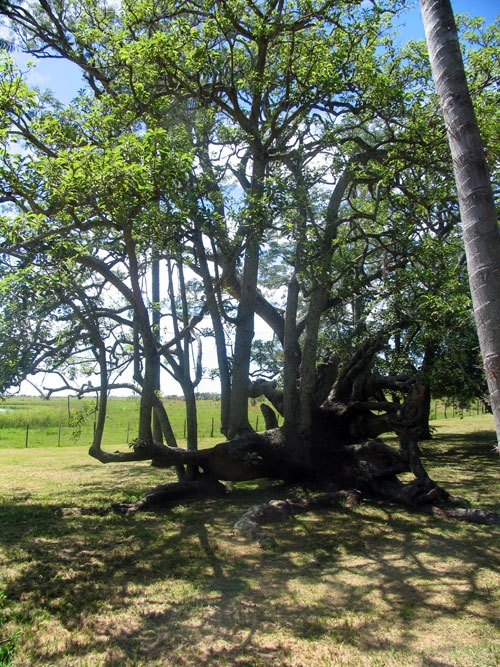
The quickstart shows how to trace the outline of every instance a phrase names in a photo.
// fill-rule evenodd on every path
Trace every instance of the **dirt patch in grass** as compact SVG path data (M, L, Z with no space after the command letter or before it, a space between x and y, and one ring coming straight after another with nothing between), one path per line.
M441 520L378 504L363 503L355 509L339 508L326 512L307 514L270 528L279 548L267 552L233 532L234 521L251 505L301 491L261 483L234 490L227 498L170 508L158 514L138 514L128 517L78 508L94 508L140 495L166 475L147 466L102 466L86 459L80 448L64 448L62 457L57 449L38 451L38 466L33 452L9 465L10 452L2 452L6 464L0 470L0 587L5 597L0 612L0 639L18 634L13 665L122 665L353 666L387 666L470 667L500 665L500 549L498 528L487 528ZM458 436L438 430L434 440L423 445L433 476L454 492L490 509L500 510L498 457L492 455L488 429Z

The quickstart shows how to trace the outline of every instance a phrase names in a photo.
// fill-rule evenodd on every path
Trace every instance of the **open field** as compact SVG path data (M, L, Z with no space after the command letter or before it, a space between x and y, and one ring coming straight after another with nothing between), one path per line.
M0 403L0 451L4 446L13 447L35 447L66 446L76 444L88 446L92 438L96 401L89 398L79 400L73 397L54 397L47 401L37 397L13 396ZM137 424L139 408L139 398L113 398L109 400L107 421L103 442L104 446L122 445L130 442L137 437ZM220 402L215 400L200 400L197 405L198 409L199 438L202 444L213 445L214 439L220 439ZM445 406L443 402L435 402L431 406L431 424L440 419L471 419L475 417L482 417L482 407L479 403L472 405L466 410ZM180 447L185 444L185 415L184 404L181 399L167 398L163 401ZM264 425L259 402L250 405L250 422L256 430L263 429Z
M0 452L3 446L13 447L66 446L76 444L89 445L92 439L96 401L89 398L79 400L66 397L52 398L48 401L34 397L12 397L0 403ZM109 402L106 427L102 446L124 445L136 438L139 409L139 398L111 398ZM220 437L220 402L215 400L200 400L198 406L199 439L213 445ZM163 401L180 447L185 444L185 413L184 404L181 399L167 399ZM253 427L257 430L265 428L258 402L250 407L250 419Z
M233 532L233 523L250 505L301 491L263 482L236 488L224 499L174 507L158 513L124 517L99 510L111 502L135 499L167 476L145 464L103 466L86 455L86 443L46 447L9 447L2 441L0 451L0 664L7 664L9 650L13 665L87 666L157 666L226 665L230 666L471 667L500 665L500 548L498 528L481 527L412 514L392 506L364 503L353 511L346 508L300 516L293 520L270 528L279 545L275 551L265 551ZM488 415L434 421L435 438L423 446L430 474L454 494L467 497L475 505L500 512L500 463L493 451L493 421Z

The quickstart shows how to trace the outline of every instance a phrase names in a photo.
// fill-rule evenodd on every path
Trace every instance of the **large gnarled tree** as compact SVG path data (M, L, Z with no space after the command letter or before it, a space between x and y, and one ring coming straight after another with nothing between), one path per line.
M20 233L12 238L5 219L3 252L25 257L28 247L64 257L109 281L134 311L134 330L143 359L143 400L139 436L132 451L107 453L96 438L90 452L102 462L148 460L158 467L187 466L194 477L182 490L217 488L219 479L236 481L266 476L356 488L416 505L447 497L427 475L416 444L424 433L426 389L408 373L379 371L398 333L409 326L408 300L390 297L394 286L406 290L420 270L418 254L429 257L454 234L458 216L450 197L441 126L423 72L415 71L410 56L400 56L380 41L392 3L385 8L362 2L269 2L124 3L120 12L98 2L51 12L49 3L34 3L32 12L12 3L8 11L28 49L46 55L55 52L81 67L90 86L80 103L84 142L75 123L41 143L38 122L53 131L58 112L33 112L34 122L6 99L9 117L32 150L22 158L37 177L20 185L16 169L4 169ZM183 259L199 276L206 294L201 312L211 315L223 383L223 431L233 439L199 452L165 446L152 438L151 410L161 413L156 376L159 354L170 354L156 337L140 287L138 255L149 250L157 257ZM265 320L284 349L282 388L266 380L248 381L255 315ZM248 425L248 396L266 395L267 432L254 434ZM272 253L279 268L274 295L261 289L262 253ZM177 170L166 139L188 151L189 163ZM234 355L229 359L223 341L225 324L235 327ZM388 447L377 438L385 432L397 432L400 447ZM165 487L137 506L145 507L171 492ZM89 254L86 243L101 240L102 249ZM404 484L397 475L412 470L414 481ZM182 307L183 329L190 333L186 307ZM178 355L183 354L180 330L174 341ZM276 428L276 411L284 416L284 426ZM123 265L130 272L124 281L119 272ZM101 390L109 390L105 371Z

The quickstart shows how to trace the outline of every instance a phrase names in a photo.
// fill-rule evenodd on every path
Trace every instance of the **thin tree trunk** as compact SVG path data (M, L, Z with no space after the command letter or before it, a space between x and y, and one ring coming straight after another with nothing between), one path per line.
M151 312L153 335L158 345L160 344L160 326L161 322L160 311L160 262L155 252L154 254L151 267L152 293L152 301ZM155 409L153 412L153 439L158 442L163 442L163 434L159 415ZM159 362L156 370L155 389L160 394L161 388L161 366Z
M230 416L231 384L230 370L228 361L224 328L221 313L222 307L219 309L215 286L211 276L206 255L201 232L196 230L194 235L201 277L203 281L206 298L207 306L211 319L216 349L219 372L221 396L221 405L220 412L221 418L220 431L226 436L228 436Z
M181 384L183 391L185 401L187 429L187 446L188 450L197 450L198 446L197 435L198 437L197 410L195 391L195 384L191 378L191 364L190 360L191 342L191 336L189 335L183 338L179 348L182 370L183 368L183 380ZM188 329L189 323L189 316L183 265L178 261L179 286L181 305L182 303L182 322L184 330Z
M285 322L284 349L283 388L283 413L287 437L293 438L297 430L298 410L298 383L301 352L298 340L297 323L298 302L300 290L299 283L295 273L288 283L288 289Z
M317 373L316 368L319 330L321 316L324 311L328 296L328 292L322 284L316 284L311 292L310 301L308 310L307 323L305 330L300 372L299 411L300 415L299 430L302 437L306 440L310 437L315 394Z
M92 454L101 450L102 440L106 421L108 394L108 371L105 344L101 341L96 345L99 364L100 376L99 407L94 432L93 440L89 453Z
M446 125L452 156L463 228L463 233L475 319L497 433L499 454L500 447L500 234L490 179L482 143L467 83L451 4L449 0L419 0L435 84Z
M241 433L247 432L251 430L248 420L248 406L249 372L251 349L254 333L254 316L259 258L259 241L256 237L248 242L245 253L245 262L242 281L242 294L238 308L237 323L234 348L232 381L230 414L229 437L232 438Z
M266 160L255 154L252 178L251 195L251 201L248 213L248 220L244 228L246 235L245 255L241 285L241 296L238 307L233 360L229 433L231 439L239 434L251 431L248 419L248 402L250 362L252 343L254 336L254 317L257 295L259 260L263 210L262 205L266 165Z

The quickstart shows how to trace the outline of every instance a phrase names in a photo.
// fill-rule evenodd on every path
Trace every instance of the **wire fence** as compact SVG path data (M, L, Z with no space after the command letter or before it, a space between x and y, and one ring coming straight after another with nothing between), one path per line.
M56 426L43 426L28 423L21 427L4 427L0 422L0 447L59 447L78 444L89 446L93 438L95 425L87 425L77 430L74 426L62 423ZM137 419L123 424L110 424L105 427L102 443L103 447L115 446L121 446L132 443L137 437ZM198 420L198 439L210 438L221 440L225 439L220 430L220 416L205 418ZM176 439L180 445L186 440L187 432L187 422L185 421L172 424L172 429ZM264 430L265 424L262 415L255 415L252 425L256 431Z
M484 402L478 400L470 403L464 406L459 405L455 403L440 402L436 401L431 405L430 420L445 419L451 419L469 417L483 415L491 412L487 407Z
M92 442L95 425L92 419L88 420L80 427L69 424L67 420L56 425L41 425L37 423L27 423L21 426L4 425L0 418L0 447L60 447L78 444L89 446ZM431 407L430 416L430 422L441 419L460 419L483 415L489 411L481 401L476 401L466 406L462 406L444 402L434 401ZM119 420L117 424L112 418L106 426L102 443L103 447L120 446L133 442L137 436L137 419L132 418L128 421ZM220 431L220 415L199 415L198 424L198 438L220 440L224 438ZM187 422L182 417L172 420L172 428L176 439L179 445L183 446L187 433ZM250 418L251 424L257 431L266 429L263 416L258 413L253 413Z

